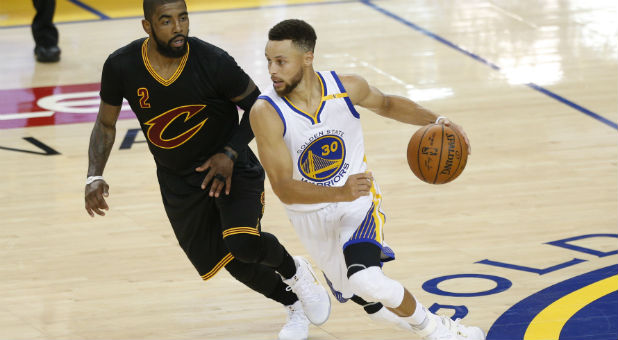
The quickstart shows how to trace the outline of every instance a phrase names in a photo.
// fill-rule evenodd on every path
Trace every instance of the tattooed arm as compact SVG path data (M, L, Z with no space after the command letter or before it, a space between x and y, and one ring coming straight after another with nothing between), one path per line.
M103 172L114 142L116 130L115 125L122 106L114 106L101 101L98 115L91 134L88 154L89 156L89 162L87 176L102 176ZM108 210L109 208L104 198L108 196L109 186L102 178L87 182L85 189L85 209L92 218L95 213L104 217L105 213L101 210Z

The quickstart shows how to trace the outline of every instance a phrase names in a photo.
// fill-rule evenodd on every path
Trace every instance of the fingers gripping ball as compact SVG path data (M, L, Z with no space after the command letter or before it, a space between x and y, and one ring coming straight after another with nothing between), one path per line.
M458 177L466 166L468 153L468 148L462 135L455 128L441 124L429 124L417 130L411 138L408 145L407 154L408 165L414 174L420 179L431 184L443 184L451 181Z

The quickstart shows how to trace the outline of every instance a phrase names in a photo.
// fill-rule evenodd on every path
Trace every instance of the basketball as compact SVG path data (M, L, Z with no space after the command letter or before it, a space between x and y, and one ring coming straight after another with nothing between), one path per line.
M468 153L468 147L463 137L456 129L440 124L430 124L421 128L414 133L409 142L407 150L407 158L409 167L416 176L423 181L432 184L443 184L451 181L458 177L466 166Z

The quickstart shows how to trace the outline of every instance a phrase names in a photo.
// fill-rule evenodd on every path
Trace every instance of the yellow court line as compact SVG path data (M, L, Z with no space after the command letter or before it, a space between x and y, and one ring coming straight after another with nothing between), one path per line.
M561 298L550 305L540 312L531 322L524 336L524 340L542 340L559 339L563 327L570 318L583 308L592 302L606 295L618 290L618 275L613 276L594 283L575 291Z
M334 0L186 0L187 5L189 12L220 10L230 10L268 6L334 2ZM85 4L111 18L116 18L139 17L143 15L142 4L142 0L80 0L81 3ZM2 8L0 16L0 27L30 25L35 14L33 3L29 0L0 0L2 3ZM54 22L58 23L65 22L71 22L100 19L99 16L80 7L66 0L57 0L57 5L54 18Z
M2 3L2 8L0 16L0 27L16 26L27 25L31 24L35 14L35 10L32 1L26 0L0 0ZM100 19L98 16L66 0L57 0L56 5L56 9L54 17L54 22L58 23L63 22L69 22Z

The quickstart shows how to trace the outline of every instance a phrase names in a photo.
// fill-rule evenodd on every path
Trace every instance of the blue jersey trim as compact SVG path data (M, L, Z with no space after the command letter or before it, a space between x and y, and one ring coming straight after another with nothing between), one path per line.
M285 136L286 130L287 130L287 126L286 121L280 109L270 97L263 95L261 95L257 98L265 100L270 103L277 112L283 122L284 128L283 136Z
M315 113L315 117L303 111L298 108L290 101L285 96L281 97L291 110L310 120L311 124L313 125L321 123L319 118L322 111L325 105L324 97L326 96L327 91L326 84L322 76L317 72L314 73L318 75L320 83L321 91L322 96L320 102L319 107Z
M320 73L321 72L316 72L316 73L319 77L322 83L322 88L323 92L322 93L322 97L324 97L328 95L328 92L327 85L324 79ZM316 117L317 122L319 123L321 122L320 117L326 102L325 100L321 100L320 108L318 110Z
M350 240L345 243L344 244L342 248L344 249L353 244L362 243L370 243L374 244L380 248L381 250L383 247L383 245L378 242L374 239L364 238L366 239L358 239Z
M315 124L315 122L313 118L305 113L306 112L301 111L298 109L284 97L281 97L286 104L287 104L289 108L298 114L307 119L312 123L310 124Z
M325 96L329 95L328 94L328 90L327 85L323 77L320 72L316 72L317 76L318 75L322 82L323 87L323 91L322 95Z
M355 118L360 119L360 115L355 108L348 95L347 97L343 97L350 111ZM335 71L331 71L331 73L338 86L341 93L346 93L346 91L341 82Z

